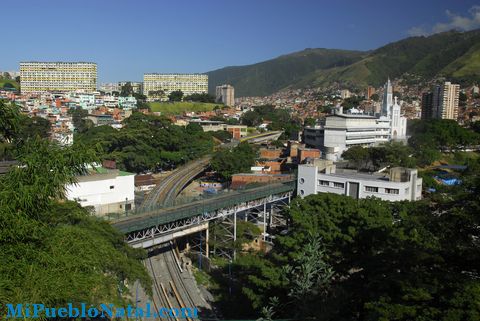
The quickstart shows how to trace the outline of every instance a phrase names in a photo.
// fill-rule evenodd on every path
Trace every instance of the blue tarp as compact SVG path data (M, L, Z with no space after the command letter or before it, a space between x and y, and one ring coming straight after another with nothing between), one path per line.
M461 184L461 180L457 178L442 178L438 176L435 176L435 179L439 180L439 181L448 186L452 186Z

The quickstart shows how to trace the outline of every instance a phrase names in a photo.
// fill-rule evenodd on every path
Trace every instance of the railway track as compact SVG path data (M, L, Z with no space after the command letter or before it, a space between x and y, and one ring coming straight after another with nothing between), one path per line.
M160 249L160 253L157 255L155 260L149 257L147 260L149 266L148 270L153 280L153 288L155 313L158 313L162 307L169 309L176 308L181 314L177 317L168 316L167 320L177 320L186 319L189 321L198 320L187 316L182 316L182 308L194 309L198 306L197 302L190 294L187 287L184 283L184 278L179 264L173 252L171 244ZM156 263L151 261L158 261L157 265Z
M210 160L210 156L206 157L181 167L177 169L164 179L149 193L139 208L151 208L158 204L171 204L184 186L197 175L201 173L208 164Z
M153 302L156 315L160 315L160 309L164 307L167 308L171 308L173 307L169 301L167 294L165 292L163 284L158 282L157 274L155 273L153 264L150 257L146 260L148 260L148 264L150 268L147 268L151 275L153 279ZM163 319L170 320L178 320L178 318L168 315ZM158 301L158 305L155 301L155 294Z

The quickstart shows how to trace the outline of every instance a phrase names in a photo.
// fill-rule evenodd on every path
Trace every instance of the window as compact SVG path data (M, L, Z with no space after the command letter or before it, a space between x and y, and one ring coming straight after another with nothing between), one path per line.
M319 185L324 186L329 186L329 181L321 180L319 180Z
M342 183L334 182L334 187L337 188L344 188L344 183Z
M114 189L114 186L112 185L111 184L110 189Z
M125 210L128 210L126 211L131 210L132 206L132 204L126 204L125 206Z
M300 190L300 194L303 196L305 193L305 191L304 190Z
M399 194L399 189L397 189L385 188L385 193L392 194Z
M365 191L368 192L378 193L378 187L369 186L365 186Z
M304 178L300 178L299 180L300 184L303 184L305 182Z

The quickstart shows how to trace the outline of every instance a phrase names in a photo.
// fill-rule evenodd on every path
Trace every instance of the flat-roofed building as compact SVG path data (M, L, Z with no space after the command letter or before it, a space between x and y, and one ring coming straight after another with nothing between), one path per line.
M135 196L134 192L135 186L133 173L124 172L117 169L113 169L102 167L89 168L87 175L77 176L77 184L71 184L66 186L67 192L67 199L78 201L83 207L90 206L94 207L96 215L104 215L110 213L119 213L134 209L134 200Z
M373 173L373 174L355 172L351 171L337 172L335 166L332 161L324 160L316 160L310 164L299 165L298 169L297 188L299 194L302 198L312 194L325 193L331 193L350 196L354 198L378 197L383 200L392 201L401 201L406 200L413 201L421 199L422 191L422 179L418 177L418 173L416 169L404 168L398 167L390 169L388 174Z
M96 91L97 87L97 67L96 63L86 62L20 62L20 69L21 93L28 93L53 92L63 92L78 91L90 93Z
M173 74L151 73L144 74L143 90L143 94L150 98L153 92L163 91L166 97L173 91L183 91L184 96L193 94L208 93L208 75L202 74Z

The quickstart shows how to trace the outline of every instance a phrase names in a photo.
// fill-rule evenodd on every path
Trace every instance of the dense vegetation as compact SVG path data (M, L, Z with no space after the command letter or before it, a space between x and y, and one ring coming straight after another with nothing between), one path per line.
M215 98L214 96L207 93L193 93L195 94L188 95L183 98L184 101L200 102L205 103L215 103Z
M130 117L124 120L123 129L117 130L109 126L102 126L90 128L75 137L75 141L90 146L98 146L101 158L115 160L119 168L133 172L153 171L170 168L205 155L213 150L213 143L212 136L208 133L204 133L201 127L197 124L191 124L185 127L173 125L167 118L139 113L133 113Z
M230 149L219 149L214 155L210 163L212 168L222 179L226 180L230 179L233 174L238 173L250 173L250 167L254 165L257 157L257 153L255 149L250 145L246 142L243 142L234 148Z
M216 277L218 282L225 285L216 292L228 309L224 312L232 317L257 317L261 310L270 317L321 320L476 320L480 314L479 247L480 201L473 197L480 189L479 162L465 175L465 184L434 203L428 201L391 203L374 199L357 200L344 196L329 194L312 195L302 200L297 198L285 212L289 222L288 234L277 236L273 250L267 254L252 252L243 253L232 265L232 278L228 277L227 266ZM227 291L230 286L233 295L229 296Z
M378 86L384 83L387 77L394 78L409 74L428 79L437 76L445 76L456 81L480 82L480 73L478 67L480 63L480 29L467 32L457 32L453 31L436 34L428 37L412 37L386 45L371 52L361 52L323 49L309 49L252 65L225 68L209 72L209 90L213 93L216 85L227 83L234 85L237 96L258 96L267 95L290 86L298 87L328 85L338 82L349 86L362 88L368 85Z
M21 129L25 120L20 116L17 108L0 102L0 139L3 143L12 145L12 155L20 166L12 167L8 173L0 177L0 316L5 317L5 303L42 303L48 306L65 306L69 301L75 305L83 302L96 305L108 302L123 305L128 299L127 280L131 286L135 280L139 280L146 289L150 288L148 275L139 260L144 255L143 251L133 249L124 243L122 235L117 232L107 223L95 218L86 210L74 202L65 201L65 184L74 182L74 175L85 173L87 164L97 161L96 155L90 150L78 145L74 147L61 147L38 135L34 137L23 137L16 132Z

